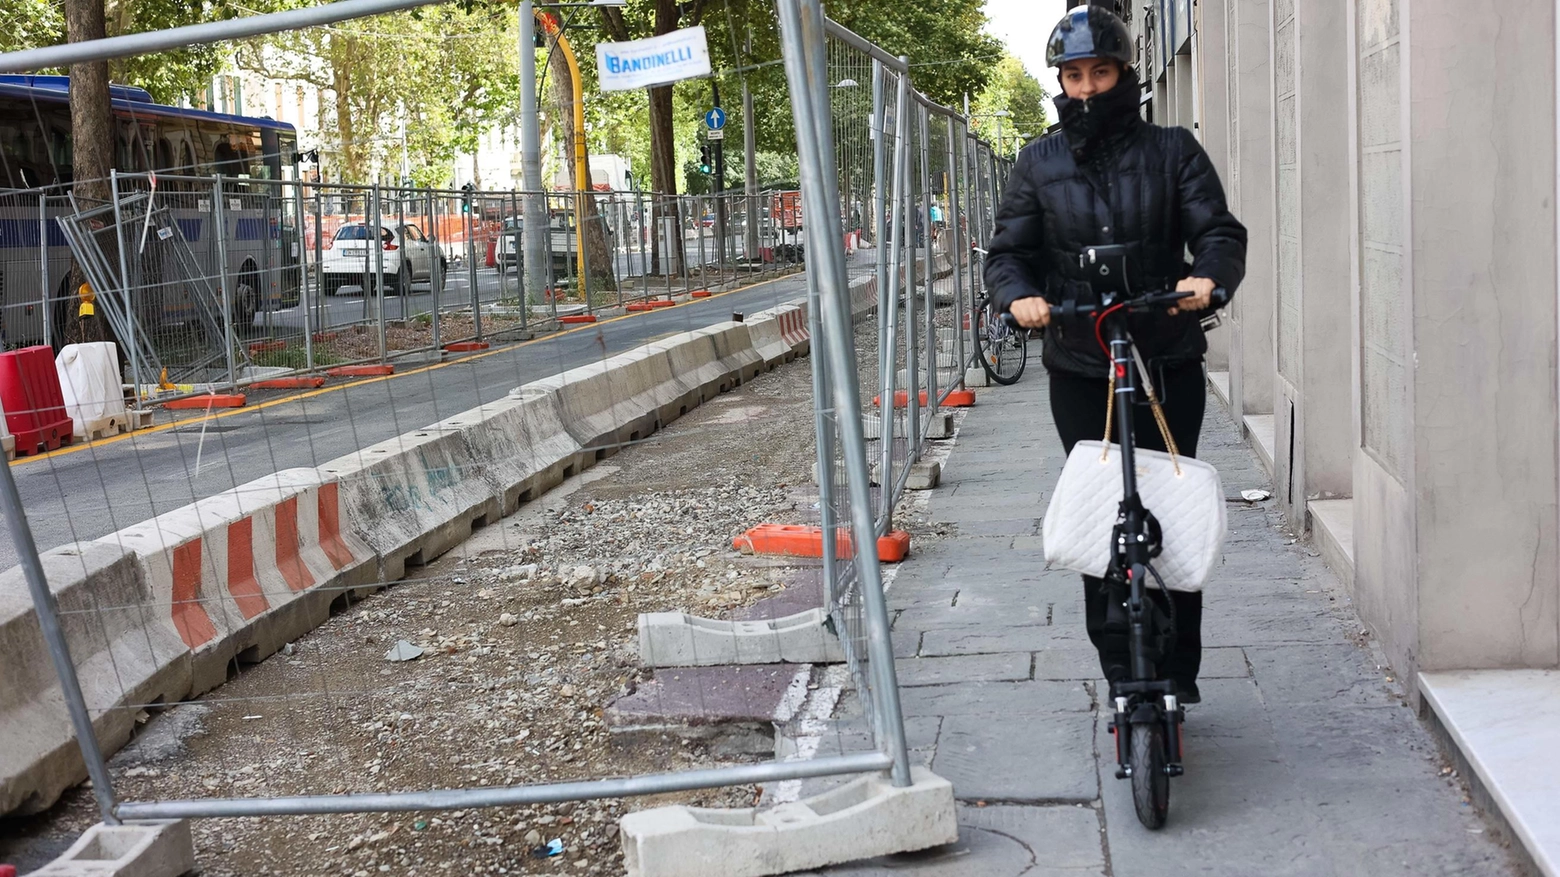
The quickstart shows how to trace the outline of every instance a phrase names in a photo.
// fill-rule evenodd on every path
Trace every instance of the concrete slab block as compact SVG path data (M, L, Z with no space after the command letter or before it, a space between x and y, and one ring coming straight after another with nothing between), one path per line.
M1094 714L1036 713L1032 707L1027 711L946 716L933 768L956 785L961 800L994 799L1010 802L1091 802L1099 796L1093 752Z
M1061 626L1028 625L931 630L926 633L922 643L921 654L931 656L998 653L1020 651L1028 652L1039 651L1057 645L1087 643L1086 632L1080 628L1072 631Z
M957 842L915 853L869 859L831 868L822 872L809 872L795 877L874 877L901 872L928 877L1052 877L1056 875L1033 870L1035 855L1020 842L999 832L960 824ZM1086 873L1073 871L1065 877L1089 877Z
M825 627L826 616L822 608L814 608L795 615L771 620L723 620L702 618L684 613L642 613L638 619L640 659L644 665L652 667L684 667L732 664L815 663L838 663L844 661L844 654L836 636Z
M903 713L907 716L939 715L944 716L1023 715L1034 714L1041 704L1044 712L1091 712L1094 707L1094 700L1085 685L1078 681L1044 681L988 682L971 681L967 685L925 686L906 688L901 697Z
M1012 653L999 655L979 655L944 657L923 657L898 660L895 664L898 681L902 688L960 683L1020 681L1029 679L1031 662L1029 653Z
M188 821L182 820L129 822L114 827L100 823L89 828L74 845L56 860L32 873L37 877L180 877L195 870L196 864L192 837Z
M979 366L969 368L965 370L964 385L970 388L984 388L992 385L988 374L984 368Z
M941 465L935 461L924 460L912 464L909 473L906 484L906 489L921 491L935 489L938 485L941 473ZM934 418L935 421L942 418Z
M1207 378L1210 388L1221 403L1227 408L1230 406L1229 371L1208 371Z
M734 721L771 722L786 699L799 674L803 676L802 690L805 694L806 671L811 668L788 665L763 665L677 668L662 670L632 693L615 699L603 713L610 729L651 724L704 724Z
M924 434L927 439L945 439L952 438L956 432L952 413L945 411L936 412L929 420Z
M1560 875L1560 797L1554 793L1560 786L1560 764L1550 755L1556 727L1560 725L1560 670L1483 670L1420 673L1420 690L1427 705L1542 875Z
M630 813L619 821L628 877L760 877L953 843L959 836L952 784L923 768L912 768L912 786L896 789L884 775L867 775L818 796L766 810L750 809L719 810L674 806Z
M1311 501L1307 506L1311 519L1312 537L1324 560L1346 586L1352 588L1354 580L1354 546L1353 499Z
M959 810L961 825L991 831L1017 840L1036 854L1037 864L1042 868L1055 870L1076 869L1086 874L1103 873L1104 856L1100 840L1100 824L1097 812L1093 807L1076 805L1034 806L993 805L982 807L962 803Z
M1270 477L1274 470L1275 425L1273 414L1259 415L1254 414L1244 416L1244 430L1261 463Z

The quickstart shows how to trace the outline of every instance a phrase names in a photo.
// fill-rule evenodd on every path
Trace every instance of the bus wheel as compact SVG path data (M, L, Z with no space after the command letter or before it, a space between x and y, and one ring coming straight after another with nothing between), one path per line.
M259 308L258 276L254 271L254 266L247 263L234 289L232 299L232 308L235 332L249 329Z

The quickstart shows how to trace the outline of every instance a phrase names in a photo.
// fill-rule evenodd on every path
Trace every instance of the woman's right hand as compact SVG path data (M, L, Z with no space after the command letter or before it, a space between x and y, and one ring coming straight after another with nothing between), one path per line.
M1048 325L1050 318L1050 307L1048 302L1042 297L1035 296L1018 299L1011 304L1010 311L1020 326L1031 329L1043 328Z

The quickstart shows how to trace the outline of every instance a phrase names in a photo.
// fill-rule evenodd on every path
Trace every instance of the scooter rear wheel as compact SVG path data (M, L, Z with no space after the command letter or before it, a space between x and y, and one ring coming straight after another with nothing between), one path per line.
M1157 830L1164 825L1167 817L1169 800L1169 775L1166 770L1166 745L1163 727L1158 722L1131 725L1131 779L1135 809L1139 819L1146 828Z

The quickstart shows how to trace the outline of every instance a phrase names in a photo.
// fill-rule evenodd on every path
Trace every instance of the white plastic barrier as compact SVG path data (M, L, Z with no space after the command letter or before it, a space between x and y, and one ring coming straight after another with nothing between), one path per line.
M100 433L115 434L127 428L127 414L119 372L117 347L113 342L93 342L67 345L56 356L55 363L66 410L74 422L74 435L90 437Z

